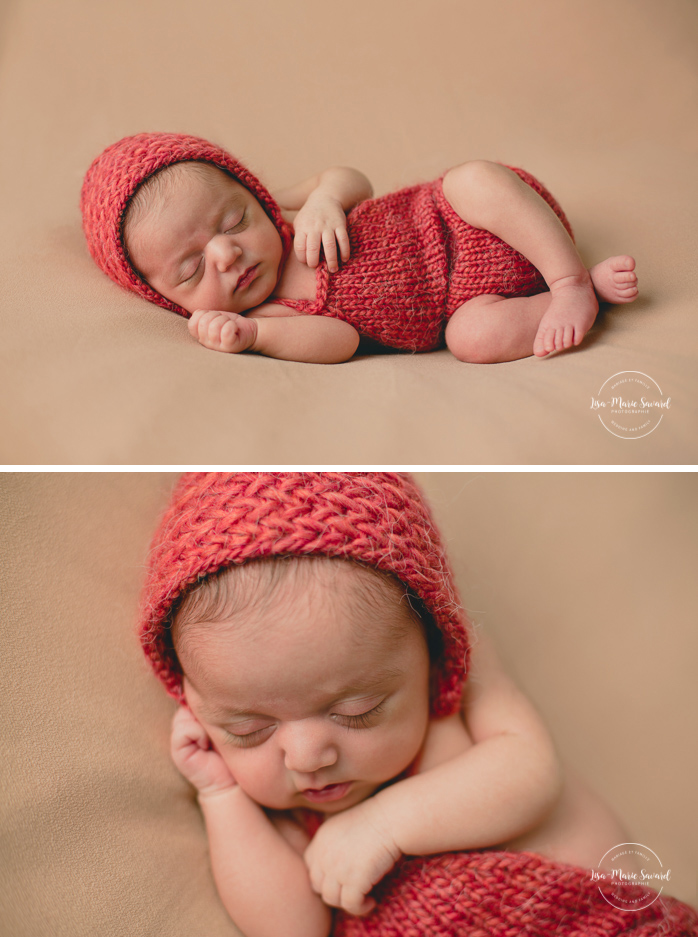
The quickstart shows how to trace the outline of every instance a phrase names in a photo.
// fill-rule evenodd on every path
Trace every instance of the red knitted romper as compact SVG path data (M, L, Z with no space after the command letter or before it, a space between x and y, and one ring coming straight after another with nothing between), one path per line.
M230 565L270 556L322 554L356 560L399 577L421 600L443 637L443 650L435 663L431 689L431 711L433 719L458 711L468 652L468 631L440 538L419 490L409 477L396 473L283 472L279 473L210 473L191 473L181 478L153 541L142 605L140 636L144 652L171 696L182 699L182 673L171 643L169 626L172 606L191 583ZM378 906L364 918L336 912L333 929L335 937L573 937L651 937L697 937L698 914L687 905L640 886L624 887L626 901L637 893L637 910L620 910L613 905L613 888L592 883L589 870L551 861L536 854L489 850L403 858L372 891Z
M273 299L277 303L311 314L328 315L346 320L361 333L389 347L413 351L429 351L442 345L446 321L461 304L485 292L509 297L533 295L548 290L542 275L526 258L490 232L472 227L459 217L443 195L442 180L407 188L360 204L348 214L348 230L351 247L351 258L332 276L323 261L317 271L316 301ZM535 178L522 170L510 167L549 203L572 236L570 225L557 202Z
M494 235L466 224L445 200L440 179L360 203L347 217L352 256L331 276L323 259L317 269L315 301L269 298L273 302L311 314L341 318L353 325L360 333L387 346L410 351L427 351L442 346L446 321L459 305L485 292L508 296L529 296L548 289L541 275L524 257ZM286 257L290 249L291 231L272 195L244 165L220 147L196 137L181 134L143 133L117 141L95 159L85 176L81 197L83 225L89 249L98 266L114 281L154 303L188 317L189 313L151 288L130 265L122 239L122 220L132 195L149 176L174 163L191 160L209 162L234 176L257 197L279 232ZM558 204L540 183L521 169L514 170L551 205L571 235L570 226Z

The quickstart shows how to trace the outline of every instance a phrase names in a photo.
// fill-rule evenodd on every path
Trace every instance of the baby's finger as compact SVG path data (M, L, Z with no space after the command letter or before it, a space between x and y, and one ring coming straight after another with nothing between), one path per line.
M320 235L316 233L313 233L308 236L306 244L306 262L309 267L314 268L318 266L322 241Z
M340 904L335 906L340 907L347 912L354 915L365 915L375 907L375 900L366 898L361 890L353 886L346 885L341 887Z
M319 866L313 865L312 867L308 865L308 870L311 886L318 895L322 895L323 891L324 875ZM307 851L304 857L307 864Z
M335 232L337 241L339 245L341 258L345 262L350 258L350 242L348 233L346 227L340 227Z
M229 315L218 314L209 321L207 330L208 344L213 345L217 348L221 346L221 335L223 328L232 321Z
M323 883L321 890L319 892L325 904L329 906L338 908L342 907L341 901L342 887L336 880L330 879L326 879Z
M171 747L173 751L178 751L194 743L200 748L207 750L210 746L210 741L205 730L186 706L180 706L173 719Z
M294 250L298 259L304 264L306 261L306 248L307 236L305 232L301 231L296 233L294 239Z
M190 325L190 331L200 342L205 344L208 336L208 331L210 323L218 314L215 310L198 310L192 315L193 325Z
M187 322L188 329L191 335L196 338L198 337L198 330L199 322L205 311L201 309L197 309L191 315Z
M339 267L337 257L337 243L333 231L324 231L322 237L323 249L328 268L332 272L336 272Z
M219 335L219 346L222 351L229 352L236 350L239 342L239 329L236 321L232 319L227 319L222 323Z

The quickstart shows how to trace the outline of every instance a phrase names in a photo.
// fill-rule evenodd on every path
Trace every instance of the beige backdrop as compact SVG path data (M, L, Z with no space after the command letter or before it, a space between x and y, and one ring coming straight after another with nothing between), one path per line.
M2 285L0 369L0 463L107 464L257 463L278 464L696 463L696 205L698 6L691 0L378 0L294 0L200 0L118 0L14 0L0 16L0 281ZM284 186L334 164L354 165L369 174L377 194L433 177L463 160L481 157L522 165L547 184L568 212L588 264L623 251L637 256L643 298L605 314L582 348L569 355L493 366L463 365L443 351L422 356L367 356L340 366L318 366L215 354L196 345L180 319L115 288L93 265L83 243L77 205L82 177L92 159L116 138L144 130L186 131L211 138L236 152L273 187ZM647 373L673 402L661 427L643 440L620 440L604 430L590 406L606 379L627 369Z
M168 759L168 728L174 705L148 670L133 632L148 542L175 476L162 474L0 475L0 576L1 616L0 901L3 937L165 937L231 937L235 932L217 899L209 870L203 824L191 790ZM539 707L562 752L614 805L636 840L652 848L671 872L670 891L688 902L696 901L696 646L694 577L697 565L698 489L695 475L637 474L431 474L420 475L448 544L464 602L475 621L492 632L509 667Z

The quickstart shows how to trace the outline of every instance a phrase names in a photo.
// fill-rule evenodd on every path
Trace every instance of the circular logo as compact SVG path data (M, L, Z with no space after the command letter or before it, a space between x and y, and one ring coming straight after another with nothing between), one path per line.
M615 374L603 383L596 397L592 396L591 409L596 412L601 422L608 431L620 438L641 438L654 431L670 408L672 398L663 395L659 386L650 376L638 371L623 371Z
M599 891L603 898L615 908L625 911L641 910L648 907L659 897L665 884L670 880L671 870L664 869L658 856L646 846L636 843L625 843L612 847L601 859L596 870L592 870L592 880L598 884Z

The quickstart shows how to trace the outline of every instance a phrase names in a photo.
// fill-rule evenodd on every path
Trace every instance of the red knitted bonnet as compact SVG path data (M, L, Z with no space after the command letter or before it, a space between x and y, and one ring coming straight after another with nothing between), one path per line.
M189 585L226 567L262 557L317 554L350 558L396 576L421 599L442 634L444 648L433 670L430 707L434 716L450 715L459 709L469 646L466 621L439 536L419 489L410 477L400 473L282 472L278 473L250 472L226 473L185 473L175 488L172 499L152 542L142 606L140 637L145 654L170 695L182 700L182 674L170 637L170 614L173 604Z
M250 171L224 149L201 138L182 134L160 133L143 133L122 139L106 149L93 162L86 174L81 193L81 207L84 231L90 253L100 268L115 282L137 293L151 302L188 317L189 313L154 290L134 271L126 255L122 238L122 226L125 210L139 186L154 173L178 162L197 161L210 163L231 174L257 198L279 232L285 258L290 249L291 233L278 205L269 192Z

